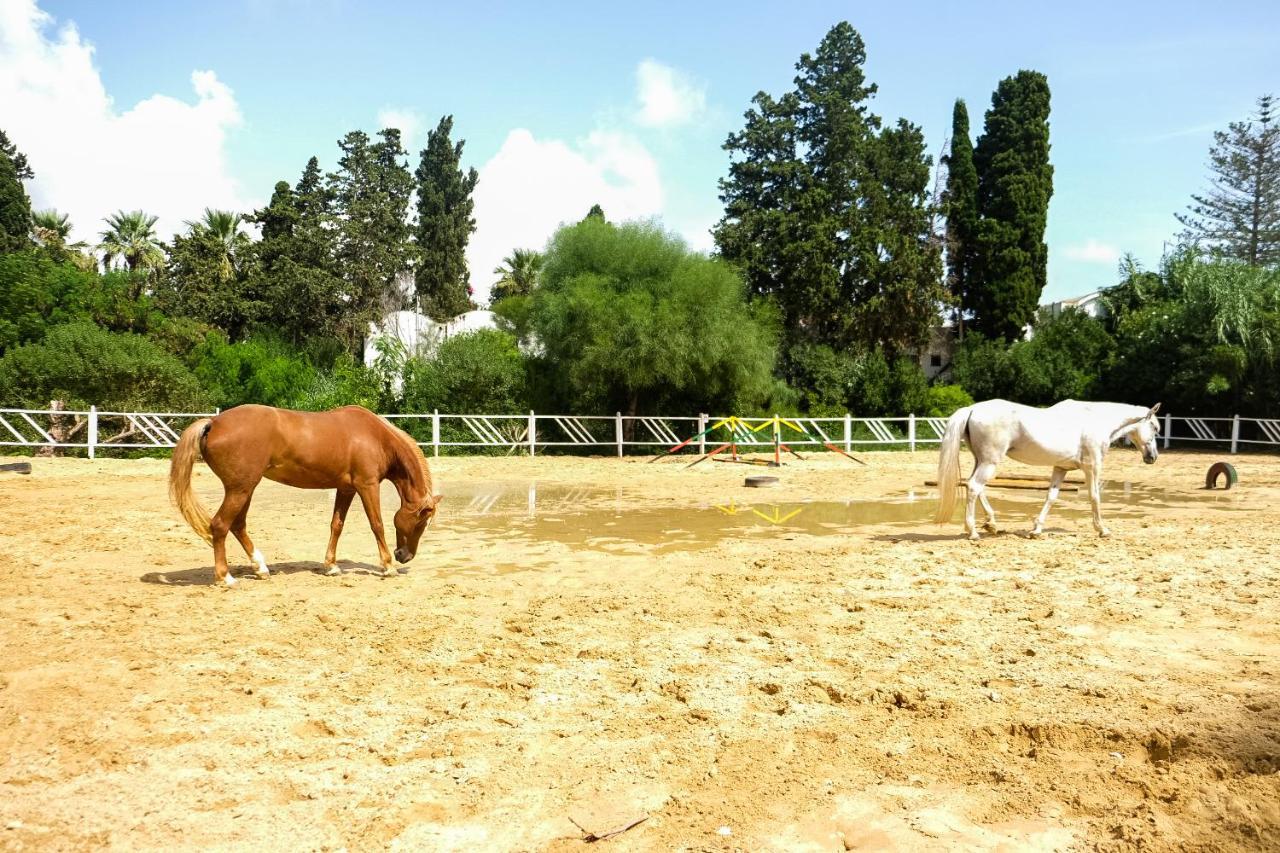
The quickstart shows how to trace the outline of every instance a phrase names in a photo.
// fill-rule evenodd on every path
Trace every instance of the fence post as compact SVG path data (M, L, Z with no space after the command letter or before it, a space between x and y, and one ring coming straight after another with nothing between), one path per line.
M623 434L623 423L621 413L617 412L615 416L615 437L617 448L617 454L620 459L624 456Z
M1239 439L1240 416L1237 414L1233 416L1231 439L1231 447L1230 452L1236 455Z
M846 453L851 453L852 449L852 421L851 414L847 412L844 417L844 436L843 434L844 449Z
M1171 433L1171 414L1167 413L1166 412L1164 428L1164 449L1168 449L1170 447Z
M433 455L438 458L440 450L440 422L438 409L434 409L432 415L432 435Z
M535 456L536 438L536 415L534 411L530 409L528 421L528 444L529 454L531 458Z
M705 413L699 413L698 426L699 438L698 440L700 457L706 454L706 432L709 416Z
M908 435L909 451L914 452L916 448L916 418L914 414L909 414L908 419Z
M88 457L92 461L95 457L95 451L98 440L98 434L97 411L96 405L91 405L87 425L88 433L87 437Z

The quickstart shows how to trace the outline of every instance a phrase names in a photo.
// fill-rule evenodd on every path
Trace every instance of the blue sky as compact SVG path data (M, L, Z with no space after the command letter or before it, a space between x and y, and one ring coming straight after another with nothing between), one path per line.
M579 217L597 196L611 216L656 214L700 248L720 211L716 183L728 164L721 145L758 89L778 93L789 87L799 53L813 50L832 24L847 19L867 41L867 76L881 87L873 108L888 120L902 116L923 126L934 156L944 141L955 97L966 98L976 132L997 80L1026 67L1047 73L1053 94L1051 138L1056 181L1049 222L1050 270L1046 299L1080 294L1114 282L1116 253L1131 252L1152 266L1178 227L1173 216L1207 182L1205 163L1212 130L1249 115L1258 94L1280 90L1280 4L1270 3L948 3L647 3L436 4L233 0L219 4L0 1L0 101L14 104L0 120L37 167L36 201L70 211L86 237L97 231L96 219L122 206L153 209L173 228L205 205L261 204L280 177L293 181L312 153L332 167L338 138L350 128L377 129L380 118L408 125L415 151L440 115L451 112L469 164L481 169L473 275L479 291L487 290L489 267L513 246L538 246L557 221ZM91 173L84 157L104 140Z

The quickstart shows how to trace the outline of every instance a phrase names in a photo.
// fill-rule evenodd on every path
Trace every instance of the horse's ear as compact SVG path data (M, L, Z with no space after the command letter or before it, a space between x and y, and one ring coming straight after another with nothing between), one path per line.
M1157 402L1149 411L1148 416L1152 416L1156 415L1159 411L1161 407L1161 403Z
M430 498L423 501L417 513L421 516L435 510L440 502L444 498L440 495L435 495Z

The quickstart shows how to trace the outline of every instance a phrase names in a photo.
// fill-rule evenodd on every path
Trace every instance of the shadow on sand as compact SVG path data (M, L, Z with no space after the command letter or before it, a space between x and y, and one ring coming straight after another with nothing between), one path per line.
M164 572L148 572L138 579L144 583L172 586L214 586L214 573L212 565ZM317 561L297 561L270 565L271 577L307 572L323 574L325 565ZM380 567L365 563L359 563L347 560L338 560L342 575L357 574L381 577ZM229 572L238 580L249 581L260 581L253 566L233 566ZM398 574L407 574L407 568L401 567Z

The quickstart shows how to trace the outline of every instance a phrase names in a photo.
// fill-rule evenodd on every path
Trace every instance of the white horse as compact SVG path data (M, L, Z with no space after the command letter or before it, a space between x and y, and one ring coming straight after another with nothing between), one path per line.
M1144 463L1153 464L1158 456L1157 444L1159 403L1150 408L1124 404L1066 400L1044 410L998 399L985 401L957 410L950 419L942 441L938 473L940 500L936 523L946 523L952 516L960 479L959 451L962 439L967 441L976 462L968 483L965 529L972 541L980 538L975 522L975 503L980 500L989 518L983 529L996 533L996 517L983 490L1006 456L1025 464L1052 466L1048 494L1030 535L1040 536L1051 505L1068 470L1082 469L1091 500L1094 526L1100 536L1110 535L1101 518L1100 502L1102 462L1111 444L1126 436L1142 451Z

